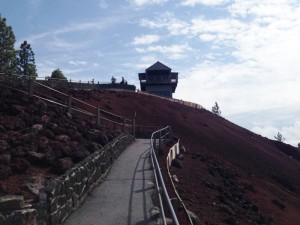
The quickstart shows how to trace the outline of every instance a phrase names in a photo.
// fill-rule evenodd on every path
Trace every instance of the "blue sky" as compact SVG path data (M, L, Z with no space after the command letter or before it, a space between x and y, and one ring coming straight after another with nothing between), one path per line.
M296 0L125 0L90 0L86 1L68 0L0 0L0 14L7 19L8 25L12 26L17 41L16 48L26 39L34 50L39 77L49 76L54 69L60 68L68 79L86 81L109 82L112 75L119 81L123 75L129 83L135 84L139 89L138 74L157 61L161 62L170 67L173 72L179 72L179 82L174 98L192 101L202 105L210 111L216 100L225 118L252 131L273 139L279 130L285 138L285 142L296 146L300 141L300 10L300 1Z

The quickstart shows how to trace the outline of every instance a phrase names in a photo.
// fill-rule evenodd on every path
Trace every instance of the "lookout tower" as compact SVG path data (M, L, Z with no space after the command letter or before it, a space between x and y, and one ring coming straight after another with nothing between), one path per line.
M158 61L154 64L145 70L145 73L139 73L139 77L141 89L141 91L152 93L166 97L168 97L172 98L172 93L174 93L177 86L178 80L178 73L176 72L171 72L171 68L170 68Z

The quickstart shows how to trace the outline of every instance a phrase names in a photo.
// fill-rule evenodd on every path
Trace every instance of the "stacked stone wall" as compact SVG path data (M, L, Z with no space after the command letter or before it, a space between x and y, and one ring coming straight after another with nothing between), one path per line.
M26 205L22 196L5 196L0 199L0 225L54 225L61 224L84 200L100 180L106 176L114 161L134 140L134 137L127 135L121 135L105 146L100 150L94 153L84 160L77 164L63 175L54 180L44 188L40 189L39 194L39 202L35 204L28 204Z

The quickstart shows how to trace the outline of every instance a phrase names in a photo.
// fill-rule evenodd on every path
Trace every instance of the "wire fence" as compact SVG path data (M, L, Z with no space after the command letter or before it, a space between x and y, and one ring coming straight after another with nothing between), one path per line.
M137 93L142 94L148 96L150 96L162 99L173 102L178 103L182 105L184 105L192 108L202 110L200 109L205 109L202 105L195 103L187 101L171 98L165 97L151 93L142 91L138 91Z

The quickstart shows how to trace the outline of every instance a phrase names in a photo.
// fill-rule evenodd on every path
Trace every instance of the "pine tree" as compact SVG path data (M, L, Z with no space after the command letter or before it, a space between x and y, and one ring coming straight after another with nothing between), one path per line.
M57 69L53 71L51 75L51 78L63 79L66 80L67 79L64 75L62 71L59 69Z
M213 113L219 116L221 115L221 111L220 110L217 102L215 102L215 104L212 108L212 113Z
M20 49L18 52L18 58L17 56L18 64L17 70L18 68L18 73L22 75L26 75L30 76L35 77L37 76L37 72L35 62L33 49L32 51L30 44L27 43L27 41L25 41L21 44Z
M279 142L283 142L285 139L279 131L276 136L273 137Z
M16 55L17 53L14 48L15 40L15 36L11 27L6 25L6 19L1 17L1 14L0 17L0 73L11 74L15 73L16 71L16 62L17 64Z

